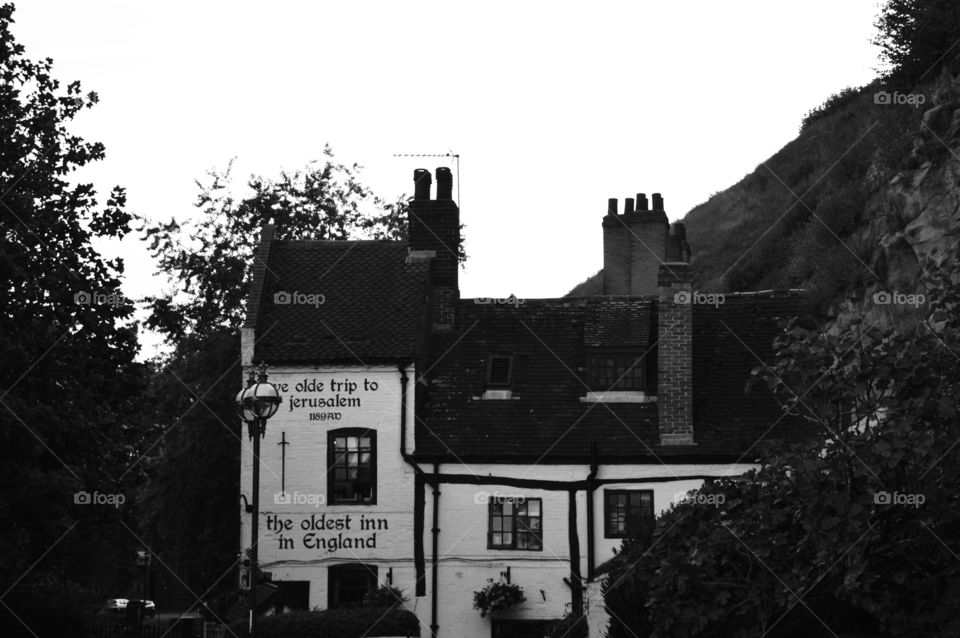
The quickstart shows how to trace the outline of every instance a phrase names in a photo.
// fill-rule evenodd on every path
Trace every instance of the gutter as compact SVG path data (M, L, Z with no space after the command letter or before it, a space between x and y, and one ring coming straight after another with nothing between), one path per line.
M594 517L594 495L597 485L595 481L598 472L597 451L597 443L594 441L590 443L590 452L591 458L590 471L586 479L586 497L587 537L587 582L593 581L595 569L595 540Z
M407 408L407 390L409 379L406 368L406 364L399 364L401 387L400 441L399 448L401 458L415 471L414 482L414 558L416 578L415 596L421 597L426 595L424 544L425 490L425 476L422 470L406 450Z
M431 604L431 634L432 638L437 638L438 623L437 625L438 610L437 606L438 600L438 558L439 516L439 499L440 495L439 486L439 464L434 464L433 501L433 540Z

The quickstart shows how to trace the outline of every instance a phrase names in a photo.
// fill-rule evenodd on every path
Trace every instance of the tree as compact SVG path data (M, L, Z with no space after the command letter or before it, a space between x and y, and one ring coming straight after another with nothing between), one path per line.
M153 298L149 326L158 330L174 343L190 334L204 334L221 327L237 330L241 325L259 231L267 223L275 223L277 239L341 240L355 238L382 239L403 239L406 235L406 203L401 199L389 204L377 197L358 180L359 165L348 166L334 161L332 149L324 148L324 161L312 163L302 170L281 173L277 180L252 175L247 184L250 193L238 201L234 196L230 165L225 171L210 171L203 182L196 182L200 191L196 205L200 218L183 226L175 220L160 224L144 222L141 229L160 268L183 293L178 297Z
M960 272L955 253L939 267L929 265L922 284L930 294L923 322L907 333L876 329L855 321L827 333L792 322L778 342L775 366L754 372L782 397L784 407L807 420L815 432L805 443L772 445L765 453L760 468L742 477L719 479L700 488L700 498L671 509L660 519L650 542L627 545L620 554L607 588L607 605L614 617L610 636L806 636L856 631L887 636L954 636L960 632L960 513L960 464L955 443L960 437L957 413L960 399ZM616 619L616 611L629 603L643 610L639 618Z
M324 160L273 180L253 175L248 182L249 194L238 200L232 192L231 170L212 171L198 185L198 219L187 224L142 222L141 230L155 258L180 295L152 299L148 325L162 333L175 348L167 360L160 362L145 403L144 420L162 439L149 463L150 480L144 491L144 533L179 567L180 575L199 596L210 588L226 593L237 582L229 577L238 557L239 491L239 457L245 434L233 412L232 401L241 384L239 329L242 324L260 227L273 221L278 239L403 239L406 234L406 204L401 198L391 204L375 196L358 180L359 166L337 163L329 146L324 151Z
M0 586L6 592L0 618L4 636L32 632L43 635L54 626L62 632L81 631L80 623L64 619L78 614L87 599L125 582L122 566L136 538L125 530L128 507L117 501L132 499L133 475L124 471L136 458L137 433L129 426L143 374L134 360L137 349L132 303L119 292L122 261L105 259L90 245L94 237L122 237L129 229L130 215L124 210L125 194L118 186L101 206L92 185L69 183L72 171L104 157L103 145L85 141L69 132L68 125L78 112L97 103L96 93L83 94L79 81L63 87L53 76L53 60L31 61L11 33L14 7L7 3L0 7L0 263L0 453ZM88 502L96 498L110 498L115 506Z
M935 78L939 68L960 53L956 40L960 32L960 5L950 0L887 0L878 17L875 25L879 32L873 42L881 47L881 58L889 66L892 77L905 87L911 87L917 83Z

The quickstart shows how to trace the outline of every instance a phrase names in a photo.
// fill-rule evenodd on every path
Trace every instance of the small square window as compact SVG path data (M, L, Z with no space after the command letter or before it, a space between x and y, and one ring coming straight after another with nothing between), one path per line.
M489 503L489 518L490 522L488 548L493 549L509 549L542 550L542 534L541 499L518 499L508 498Z
M495 354L488 357L486 384L490 387L509 387L512 382L512 356L508 355Z
M653 492L649 490L604 490L604 504L605 538L615 538L636 537L642 525L654 522L653 501Z

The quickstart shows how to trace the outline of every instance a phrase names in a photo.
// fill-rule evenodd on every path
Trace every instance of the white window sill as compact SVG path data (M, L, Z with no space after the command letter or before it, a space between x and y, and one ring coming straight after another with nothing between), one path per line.
M486 390L480 398L482 400L509 400L513 399L512 391L508 389L502 390Z
M600 392L589 392L584 396L580 397L580 402L591 403L645 403L656 402L657 398L656 395L651 395L641 391L604 391Z

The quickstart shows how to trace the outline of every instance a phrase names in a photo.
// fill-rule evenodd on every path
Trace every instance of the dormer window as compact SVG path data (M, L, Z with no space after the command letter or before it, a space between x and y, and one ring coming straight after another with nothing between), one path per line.
M488 357L487 368L486 384L488 388L497 388L504 389L509 388L512 382L512 365L513 359L511 355L497 354L493 354Z
M645 361L641 354L628 352L613 352L589 353L587 359L590 389L600 392L621 391L641 391L645 389Z

